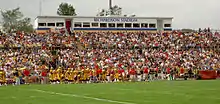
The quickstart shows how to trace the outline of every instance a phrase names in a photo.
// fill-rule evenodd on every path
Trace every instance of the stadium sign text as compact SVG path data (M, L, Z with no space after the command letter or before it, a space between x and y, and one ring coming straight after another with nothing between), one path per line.
M134 18L94 18L94 21L97 22L137 22L138 20Z

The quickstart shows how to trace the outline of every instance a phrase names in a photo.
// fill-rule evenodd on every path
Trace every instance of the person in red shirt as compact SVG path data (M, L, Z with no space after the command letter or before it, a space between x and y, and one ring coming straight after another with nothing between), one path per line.
M96 76L99 82L100 80L101 82L101 77L102 69L100 68L98 69L96 69Z
M99 69L96 69L95 71L96 75L94 76L98 79L96 80L99 80L99 75L100 77L99 73Z
M23 71L25 78L24 77L25 81L25 84L29 84L29 79L30 71L28 69L24 69Z
M102 77L101 79L102 75L102 69L100 67L98 70L99 79L98 77L99 81L101 81Z
M144 69L144 80L147 81L148 81L148 74L149 70L146 66Z
M157 68L159 67L155 68L155 70L157 73L159 69Z
M135 68L134 70L133 68L129 70L130 77L131 81L135 81L135 75L136 73Z
M167 74L170 74L170 70L172 69L168 68L166 70Z
M42 82L41 80L42 84L46 84L47 80L46 78L47 76L47 71L45 70L43 70L41 74L42 78L42 80L41 78Z
M123 74L124 70L122 69L118 69L119 81L123 81Z
M180 76L183 76L185 72L184 68L180 68Z
M99 76L102 72L102 69L100 68L98 71Z

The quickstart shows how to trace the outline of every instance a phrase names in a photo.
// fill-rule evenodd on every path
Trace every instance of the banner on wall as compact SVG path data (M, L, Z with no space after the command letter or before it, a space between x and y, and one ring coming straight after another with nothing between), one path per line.
M127 17L125 18L126 17L122 18L114 17L116 18L108 17L98 17L94 18L94 21L97 22L136 22L139 20L136 18L129 18Z
M203 71L199 71L199 75L201 76L201 79L205 80L212 79L216 79L217 77L217 72L214 70L201 70Z

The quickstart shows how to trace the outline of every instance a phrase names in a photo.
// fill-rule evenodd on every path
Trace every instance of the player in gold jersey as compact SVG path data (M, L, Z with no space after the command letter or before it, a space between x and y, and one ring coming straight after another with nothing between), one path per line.
M90 77L90 69L88 67L86 70L86 82L89 83Z
M78 71L75 69L72 74L72 77L75 84L78 80Z
M60 74L61 78L61 84L64 84L65 82L65 74L66 70L62 70Z
M87 69L84 69L82 72L82 77L83 75L82 82L83 83L87 83Z
M83 72L80 70L78 70L77 81L77 83L81 83L83 80Z
M53 72L54 71L50 70L49 75L49 80L52 85L53 81L53 74L52 76Z
M115 72L114 78L115 80L113 81L118 82L119 80L119 74L116 70Z
M60 84L61 80L61 68L58 68L56 71L56 75L55 73L56 79L56 83L59 84Z
M101 74L101 82L106 83L108 81L106 80L107 78L106 79L107 71L105 70L103 70Z
M6 75L5 71L1 70L0 71L0 87L2 85L6 85Z
M53 70L52 74L52 78L53 84L56 84L57 77L56 74L56 70Z
M68 78L70 71L69 67L68 70L64 72L65 83L69 83L68 80Z
M73 76L72 78L73 73L72 75L73 71L72 70L68 70L66 74L68 84L71 84L73 80Z
M72 84L74 79L73 80L74 73L73 69L71 69L68 74L68 83L71 84Z

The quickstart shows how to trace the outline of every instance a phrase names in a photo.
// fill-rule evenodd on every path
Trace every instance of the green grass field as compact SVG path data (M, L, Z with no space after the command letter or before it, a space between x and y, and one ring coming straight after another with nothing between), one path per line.
M212 80L208 81L160 81L150 82L121 83L113 83L105 84L107 83L91 84L83 84L61 85L30 85L14 86L0 87L0 104L220 104L220 80Z

